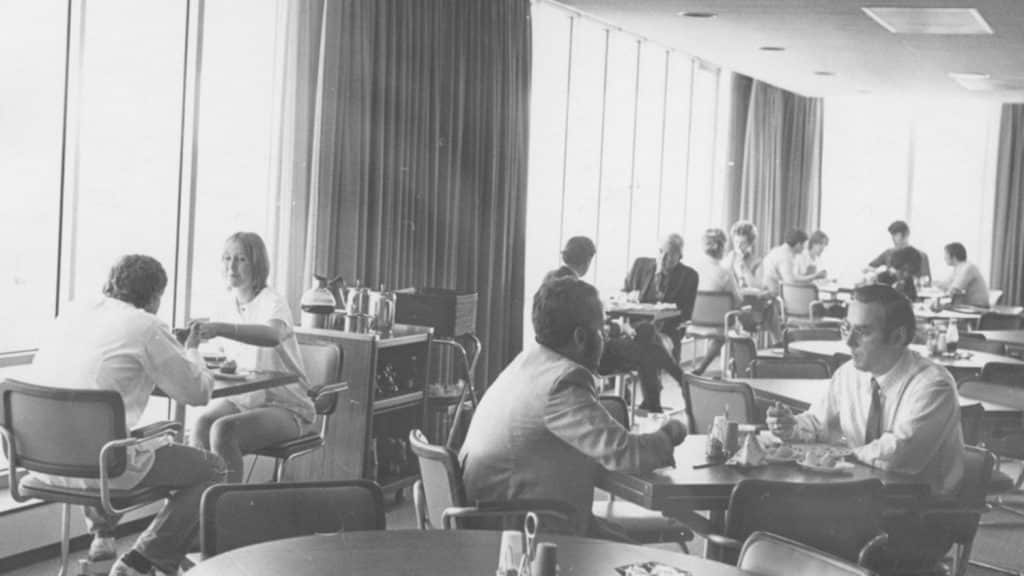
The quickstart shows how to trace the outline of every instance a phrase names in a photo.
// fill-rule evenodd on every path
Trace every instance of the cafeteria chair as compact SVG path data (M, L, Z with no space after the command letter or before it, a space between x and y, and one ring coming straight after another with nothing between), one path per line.
M756 531L765 531L785 537L863 566L869 565L873 555L884 547L888 537L881 529L885 500L884 489L880 480L874 479L829 483L799 483L747 478L737 482L731 493L722 534L712 532L710 522L701 522L688 525L694 532L708 539L707 555L730 564L736 564L745 540Z
M200 505L200 546L203 559L251 544L300 536L362 530L384 530L386 523L382 493L378 484L368 480L285 482L250 484L231 483L214 485L204 491Z
M1006 354L1006 347L1005 343L992 341L988 341L984 335L970 332L965 332L960 334L958 348L965 350L970 350L1005 356Z
M975 446L979 444L980 440L981 423L984 416L984 406L980 403L965 404L960 406L961 426L963 441L965 445Z
M788 344L798 341L815 340L840 341L842 338L841 332L838 326L821 326L809 327L790 327L783 331L783 347L788 354Z
M810 358L788 357L780 358L758 358L751 364L750 373L752 378L803 379L819 379L830 378L832 372L828 363L822 360Z
M274 482L280 482L284 477L288 464L296 458L325 447L329 421L336 408L339 394L348 388L346 383L338 382L341 373L343 356L342 350L338 345L325 342L316 343L300 343L299 347L308 380L312 388L307 392L313 403L320 422L319 430L308 432L295 438L252 451L252 455L269 457L275 459L275 464L272 477Z
M818 288L813 284L782 283L780 287L780 298L782 302L783 327L812 327L826 325L837 325L841 321L837 318L815 317L815 310L824 307L824 302L819 297Z
M687 543L693 539L693 534L686 526L678 521L632 503L616 499L613 495L609 494L608 500L593 502L592 514L596 517L601 518L623 529L629 537L640 543L647 544L665 542L674 542L680 546L684 553L688 553ZM624 400L617 396L601 395L599 401L612 417L629 430L629 411Z
M924 526L939 527L940 537L949 542L953 549L953 564L951 572L952 576L965 576L968 564L983 565L978 562L969 560L979 524L980 516L987 510L986 493L994 467L995 461L993 454L987 450L972 446L965 446L964 457L964 475L959 489L955 497L946 501L934 502L917 512Z
M753 338L749 336L745 336L729 335L723 352L728 351L727 371L722 376L728 378L743 378L750 377L750 370L751 364L757 357L757 350L755 342Z
M989 362L983 368L981 374L981 379L987 382L1012 387L1018 389L1024 389L1024 364L1018 364L999 362Z
M734 308L733 293L725 291L699 291L696 296L693 311L690 319L686 326L686 336L694 338L694 354L696 358L696 340L701 339L712 339L723 340L729 332L734 319L751 309L750 307ZM721 356L722 374L726 372L728 366L726 350L721 350Z
M567 525L571 525L575 516L575 509L567 503L553 500L526 499L488 502L480 501L471 503L466 496L462 478L462 469L455 452L446 446L430 444L421 430L415 428L409 432L409 446L419 460L420 478L414 484L413 491L417 525L419 529L444 528L492 527L484 522L490 519L506 521L510 526L522 526L523 517L531 511L539 515L551 517Z
M789 576L795 574L822 576L874 576L876 573L867 568L852 563L797 541L764 531L755 531L748 536L740 551L736 567L763 576Z
M125 425L125 408L120 394L112 390L87 390L50 388L8 379L0 383L0 431L8 461L8 479L11 496L17 503L35 499L62 504L59 576L67 574L68 566L71 505L101 508L111 515L119 515L166 498L170 491L164 488L140 487L129 490L111 490L107 481L123 474L127 463L126 448L180 433L181 425L173 422L159 422L128 432ZM86 480L99 484L99 488L75 488L55 486L41 480L36 474L46 474Z
M1018 330L1024 327L1024 318L1016 314L1004 314L997 312L984 312L981 316L978 322L978 330Z
M992 307L997 306L1004 293L1004 291L1000 289L991 289L988 291L989 297L989 306Z
M715 416L727 414L730 420L746 424L759 424L763 421L756 404L752 388L747 383L718 380L689 373L684 373L683 393L691 434L703 434L709 431Z

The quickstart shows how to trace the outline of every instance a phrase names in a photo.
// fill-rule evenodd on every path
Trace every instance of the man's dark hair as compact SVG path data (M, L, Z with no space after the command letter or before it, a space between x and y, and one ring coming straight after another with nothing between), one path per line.
M889 235L901 234L902 235L906 235L910 232L908 224L904 221L898 220L891 223L888 228Z
M830 241L828 235L821 230L816 230L809 236L808 243L808 247L822 244L827 245Z
M550 348L557 349L569 343L576 328L587 324L593 314L601 314L600 302L597 290L591 285L577 278L563 277L544 283L535 294L533 299L532 318L536 342Z
M905 327L905 339L902 345L909 345L913 339L916 331L916 320L910 300L893 287L882 284L872 284L858 287L854 290L853 297L855 301L867 304L878 303L882 305L884 312L884 331L887 336L900 327Z
M806 242L808 238L807 234L802 230L794 228L786 232L784 240L790 247L794 247L801 243Z
M966 250L963 244L958 242L953 242L945 245L945 251L955 260L959 262L964 262L967 258Z
M596 252L596 247L593 241L589 238L585 236L574 236L567 241L562 253L563 262L567 265L575 267L587 265L594 256Z
M163 293L168 281L166 273L160 262L150 256L137 254L129 254L121 257L112 267L103 289L105 295L131 304L138 308L144 308L152 299L154 295Z

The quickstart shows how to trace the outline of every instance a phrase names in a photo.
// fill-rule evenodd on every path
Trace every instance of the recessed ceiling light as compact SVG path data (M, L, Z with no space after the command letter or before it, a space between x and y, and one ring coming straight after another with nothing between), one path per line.
M781 52L786 50L786 48L781 46L761 46L758 50L769 52Z
M870 94L873 92L872 91L868 89L860 88L861 89L857 89L857 93L862 94Z
M953 34L966 35L993 34L993 30L978 10L974 8L914 8L892 7L861 7L865 13L888 31L897 34Z
M990 75L986 73L975 73L971 72L965 73L960 73L952 72L947 75L964 88L973 91L987 91L993 89L993 84L990 80Z
M814 71L813 74L818 76L829 77L834 76L837 74L835 72L824 70L817 70L819 71Z
M717 13L704 11L683 11L676 14L683 17L701 19L709 19L717 17Z

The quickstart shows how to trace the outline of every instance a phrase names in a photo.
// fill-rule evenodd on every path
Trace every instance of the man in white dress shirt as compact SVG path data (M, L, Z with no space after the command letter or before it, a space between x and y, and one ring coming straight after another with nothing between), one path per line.
M964 474L964 455L958 398L954 380L944 368L908 349L915 332L915 319L911 303L891 286L869 285L855 290L843 330L853 358L837 370L825 395L806 412L795 416L786 409L773 409L766 422L772 432L784 440L837 442L845 436L856 459L873 467L920 477L929 483L933 495L939 498L955 495ZM940 525L925 525L914 517L899 516L886 519L892 561L926 565L941 558L951 545Z
M197 350L200 334L193 328L183 348L156 314L168 279L159 261L145 255L127 255L118 260L111 270L101 298L75 303L58 318L35 356L29 381L40 385L64 388L116 390L124 400L126 428L136 428L154 389L158 387L173 400L192 405L207 404L215 383ZM173 443L165 436L129 450L126 472L110 481L111 489L131 489L142 485L172 488L172 495L137 540L132 550L119 559L109 571L112 576L152 575L155 570L176 575L179 564L198 533L199 498L208 486L225 480L227 470L222 459L212 453ZM116 557L114 534L119 518L108 517L99 509L85 509L93 539L89 559L97 561ZM45 479L54 484L96 488L98 481L50 476Z

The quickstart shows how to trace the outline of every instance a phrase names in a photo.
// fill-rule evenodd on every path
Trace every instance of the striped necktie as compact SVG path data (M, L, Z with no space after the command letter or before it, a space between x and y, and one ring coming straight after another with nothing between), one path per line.
M882 405L880 387L876 379L872 377L871 382L871 401L865 428L865 444L871 443L882 435Z

